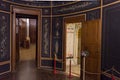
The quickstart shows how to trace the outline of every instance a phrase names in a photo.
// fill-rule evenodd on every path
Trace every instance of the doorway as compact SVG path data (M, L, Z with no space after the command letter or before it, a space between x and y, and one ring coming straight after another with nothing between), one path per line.
M64 57L64 63L65 61L64 66L64 71L68 74L69 74L69 70L70 68L69 69L70 60L71 58L71 69L72 75L74 75L80 77L81 73L80 75L81 71L80 72L81 67L81 54L80 56L81 50L81 34L82 22L86 21L85 20L86 15L84 14L79 15L66 17L64 19L64 32L65 30L64 34L65 32L64 41L64 54L65 52Z
M71 59L71 71L73 75L79 76L80 74L80 67L81 65L80 64L81 60L80 62L81 58L80 60L81 56L80 54L81 50L81 31L82 23L80 22L78 23L70 23L66 24L66 72L69 73L69 63L70 65L69 60ZM70 58L69 56L71 55L73 57Z
M39 10L34 9L30 8L28 8L20 7L16 6L11 7L13 8L13 13L12 17L13 21L13 25L11 26L14 26L10 29L12 29L12 36L11 34L12 40L11 39L12 43L12 57L11 55L12 59L12 63L11 67L13 72L16 70L17 66L17 64L23 61L25 62L26 61L33 61L37 68L40 68L40 43L41 39L40 41L41 36L40 38L41 30L41 18L40 14L41 16L41 11Z
M65 71L69 70L69 67L66 66L69 65L70 62L69 61L71 58L71 70L72 74L77 73L73 72L74 70L75 72L74 68L73 71L72 71L73 66L72 65L75 63L79 65L79 70L75 69L78 71L79 75L76 76L79 76L82 80L83 78L85 79L96 80L100 80L100 74L96 74L96 73L100 73L101 67L100 68L101 64L101 31L100 20L97 20L85 21L85 15L80 15L76 16L72 16L64 18L64 23L65 21L64 28L65 33L64 40L64 54L65 52L64 57L64 69ZM85 65L83 65L84 60L82 56L81 57L81 53L82 51L86 51L90 54L85 58ZM81 25L81 27L76 30L75 25L76 23ZM76 55L75 57L76 53L78 56L76 57L79 59L75 59ZM85 71L83 71L84 69L82 68L85 68ZM76 48L76 44L78 44L77 46ZM75 51L76 51L78 52L75 53ZM84 74L86 75L83 75Z
M17 63L28 61L35 62L36 64L36 57L37 59L36 54L36 44L37 36L36 38L37 33L36 35L37 31L36 33L37 26L36 23L37 25L37 16L33 16L36 18L31 18L33 17L32 14L30 18L29 16L29 18L24 15L20 14L17 14L16 17L16 49L17 59Z

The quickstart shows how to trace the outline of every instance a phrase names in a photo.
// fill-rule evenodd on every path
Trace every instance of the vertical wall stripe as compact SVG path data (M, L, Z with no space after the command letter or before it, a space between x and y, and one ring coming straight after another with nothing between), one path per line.
M52 6L53 4L51 0L51 20L50 33L50 59L52 56L51 57L52 54Z

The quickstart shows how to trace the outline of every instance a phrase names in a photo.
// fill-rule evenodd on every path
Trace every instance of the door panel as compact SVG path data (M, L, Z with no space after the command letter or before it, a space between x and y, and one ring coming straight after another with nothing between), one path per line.
M101 41L100 37L101 39L100 33L101 35L101 30L99 22L99 20L91 20L93 21L88 21L83 23L82 26L83 24L82 31L82 41L81 39L82 43L82 49L83 51L86 50L90 53L89 54L86 58L86 71L94 73L98 73L102 70L100 69L101 63L101 59L100 55L101 57L100 53L101 55L100 51L101 53L100 46L101 42L100 39ZM96 74L98 75L94 74L90 74L86 73L86 77L88 78L92 78L89 80L100 80L100 75Z

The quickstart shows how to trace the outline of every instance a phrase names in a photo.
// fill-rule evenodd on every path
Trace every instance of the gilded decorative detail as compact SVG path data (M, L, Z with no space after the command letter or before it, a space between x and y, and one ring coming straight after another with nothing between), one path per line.
M57 55L59 48L58 39L57 41L56 39L55 48L55 52Z
M58 12L69 11L67 10L72 10L72 11L77 9L86 7L94 3L90 2L84 2L83 4L79 5L72 5L72 6L59 9Z
M60 23L58 19L57 18L55 26L56 28L55 37L54 38L56 39L55 46L55 53L58 54L59 48L59 40L58 42L60 34L59 31L60 27ZM57 55L56 54L56 56L57 56Z
M49 43L48 34L48 28L49 24L48 26L48 21L49 20L45 19L44 30L45 28L44 33L44 54L48 54L49 46L48 48L49 44L48 41Z
M1 19L0 32L0 38L1 36L0 41L0 59L3 59L7 57L7 34L6 36L7 30L7 25L6 21L7 23L6 18L5 16L2 16Z
M50 12L46 9L43 11L46 13Z

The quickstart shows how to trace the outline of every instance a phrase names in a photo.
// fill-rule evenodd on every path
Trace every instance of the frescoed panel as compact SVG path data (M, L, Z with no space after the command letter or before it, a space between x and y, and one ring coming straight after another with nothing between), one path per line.
M51 18L50 17L48 18L43 18L42 21L42 52L41 57L50 57L50 33L51 25L50 21L51 23Z
M6 64L4 65L0 65L0 73L2 73L10 70L10 64Z
M5 2L1 0L0 1L0 8L1 10L10 11L10 4Z
M103 10L103 29L102 33L103 31L102 38L102 70L106 70L112 68L114 66L115 69L119 71L120 71L119 65L120 63L120 57L119 59L120 53L119 55L120 51L120 48L119 50L120 46L120 34L119 36L120 32L120 14L119 16L120 12L120 4L115 4L117 5L108 6L110 7L105 7ZM114 75L118 77L120 77L118 73L117 75L116 72L113 72ZM106 80L108 79L104 79L102 80Z
M99 6L100 6L100 1L88 1L90 2L86 1L83 1L81 2L81 1L73 4L60 7L54 7L52 11L53 13L53 15L58 15L70 13L69 14L71 13L80 11L92 8Z
M86 13L86 19L87 21L90 20L100 19L100 9L95 9L97 10L93 10Z
M8 0L14 2L21 4L32 6L50 6L51 5L50 1L31 1L19 0Z
M51 8L43 8L42 11L42 15L51 15Z
M51 60L41 60L41 65L44 66L49 67L47 68L52 68L53 66L53 61Z
M5 13L0 12L0 62L10 60L10 15Z
M59 18L53 18L53 22L52 31L52 56L53 58L55 53L58 59L62 59L63 54L62 51L62 33L63 29L62 31L63 24L62 20L64 19L61 17L57 17Z
M42 60L41 63L41 65L49 68L54 68L54 61L52 60ZM56 68L61 69L62 69L62 62L56 61Z
M117 1L120 1L118 0L103 0L103 3L104 5L107 4Z
M52 6L57 6L66 4L74 2L72 1L53 1L52 4Z

